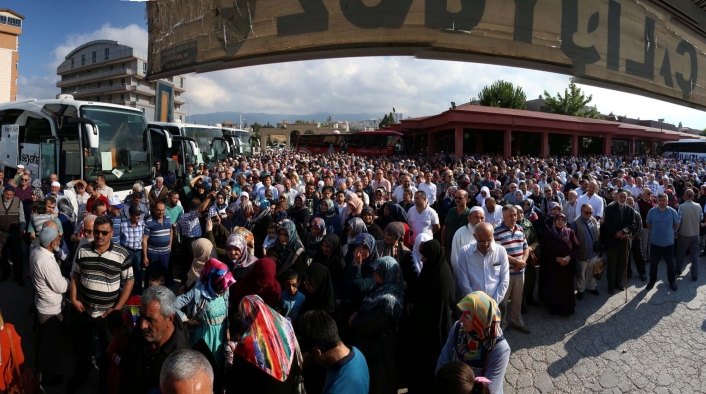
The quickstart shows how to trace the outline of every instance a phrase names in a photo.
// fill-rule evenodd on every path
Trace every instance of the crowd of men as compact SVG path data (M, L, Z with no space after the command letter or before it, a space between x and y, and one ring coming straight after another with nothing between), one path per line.
M437 238L453 274L454 303L473 291L484 291L501 306L503 327L531 334L521 315L532 311L526 306L543 303L554 313L571 314L587 292L597 297L605 289L610 295L627 287L633 274L641 280L632 283L650 290L659 281L658 268L661 260L666 262L668 288L677 292L677 280L691 260L690 278L698 279L698 256L704 254L706 189L706 168L703 163L652 157L573 157L535 158L465 157L459 160L445 154L422 157L366 157L342 154L312 155L286 151L271 156L233 158L207 166L187 164L185 178L158 171L147 186L137 181L127 197L121 200L103 176L60 184L56 173L39 180L22 167L12 176L1 175L4 210L0 210L1 274L4 281L12 275L21 286L30 280L36 294L34 306L39 325L40 365L46 385L63 381L54 364L64 330L65 299L69 304L78 361L69 385L75 390L84 383L93 365L101 369L101 385L111 380L99 355L109 353L105 322L112 311L125 311L131 297L142 295L138 328L146 341L137 365L146 369L142 380L159 383L159 368L169 354L189 345L175 338L174 311L164 306L188 289L187 278L196 254L194 242L207 237L217 250L231 251L230 234L250 232L249 247L256 258L275 257L279 281L303 288L306 284L284 271L305 277L307 267L329 251L322 251L322 233L338 235L343 251L342 270L368 256L358 256L358 234L369 233L382 249L401 241L394 255L403 273L406 289L423 268L414 243ZM288 234L287 242L297 237L304 249L300 263L287 261L273 245L287 221L295 224L296 234ZM346 307L335 283L335 319L343 340L346 336L339 312ZM553 241L566 246L568 251L556 256ZM403 235L395 240L397 227L389 223L402 223ZM351 348L339 343L337 349L346 354ZM406 387L401 373L395 388ZM288 297L282 287L279 302ZM406 292L401 304L408 304Z

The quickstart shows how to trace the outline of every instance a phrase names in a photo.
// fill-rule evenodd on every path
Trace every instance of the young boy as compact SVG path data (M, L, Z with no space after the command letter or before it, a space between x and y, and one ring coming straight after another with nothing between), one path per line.
M286 317L292 322L296 320L299 314L299 312L305 300L304 294L298 291L299 283L298 273L292 270L289 270L284 273L282 287L282 315Z

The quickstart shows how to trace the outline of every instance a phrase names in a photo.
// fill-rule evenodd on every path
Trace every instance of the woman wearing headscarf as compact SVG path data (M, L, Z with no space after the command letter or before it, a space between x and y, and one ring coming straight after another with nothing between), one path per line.
M400 222L390 222L385 228L383 240L377 241L377 249L380 257L387 256L393 257L403 267L412 265L412 251L404 245L403 240L405 233L404 223Z
M316 217L311 220L311 223L309 227L309 231L306 236L306 248L307 256L313 259L320 253L321 249L321 243L326 235L327 235L326 230L325 222L320 217Z
M412 266L403 268L403 272L405 275L405 279L409 285L416 281L417 278L421 272L423 264L422 257L420 250L421 244L430 240L434 238L427 233L421 233L416 236L414 244L412 251Z
M375 211L372 207L366 206L361 213L361 218L366 226L367 232L373 236L377 241L382 240L384 236L384 232L378 225L374 223L375 215Z
M242 333L235 348L233 366L226 379L226 392L242 394L256 393L293 394L298 393L301 377L302 358L298 343L291 323L284 317L270 307L258 295L248 295L241 301L238 308L240 321L242 325Z
M482 186L477 196L475 196L476 203L478 206L485 207L485 200L486 198L491 196L490 189L486 186Z
M308 310L319 309L324 311L332 315L335 311L335 300L333 283L329 269L321 263L313 262L307 267L300 289L306 298L300 312L300 316Z
M216 249L219 258L223 258L226 263L231 270L235 279L239 280L245 277L252 269L254 264L258 259L250 253L246 239L240 234L233 233L227 238L226 249L222 251L217 248Z
M411 248L413 244L413 240L411 237L411 231L409 225L409 220L406 212L399 205L392 202L386 202L383 208L383 216L378 218L376 222L381 228L386 228L387 225L392 222L401 222L405 228L405 234L403 238L403 243L409 248Z
M352 310L356 310L365 295L373 288L374 284L375 263L379 258L377 250L376 242L370 234L365 233L358 235L352 245L353 249L353 260L345 267L345 275L344 292L341 302L351 306Z
M307 264L307 255L305 249L298 236L295 225L290 219L285 219L279 223L277 230L278 240L273 248L271 248L276 256L278 256L277 261L278 268L277 273L278 277L287 270L291 269L298 273L299 277L303 277Z
M330 199L323 199L320 204L319 216L324 220L326 226L326 230L328 234L335 234L340 237L342 234L342 224L341 224L337 209L334 206L334 202Z
M218 367L224 367L224 356L223 347L226 340L227 323L228 319L229 294L228 289L235 281L227 266L215 258L210 258L203 267L196 285L190 291L177 297L174 306L181 318L191 329L191 346L193 347L199 344L199 348L209 350ZM187 310L186 314L180 311L185 306Z
M267 229L274 224L274 220L272 216L272 212L269 203L264 204L253 204L255 215L251 221L247 224L247 228L251 231L254 237L254 243L257 245L262 245L267 235ZM258 258L265 257L261 247L255 249L254 255Z
M447 339L438 358L436 370L444 365L454 361L461 361L473 368L476 377L483 377L490 380L489 389L492 394L503 394L504 377L510 357L511 349L504 337L501 327L501 315L496 301L481 290L469 294L460 301L457 306L461 313L460 319L455 322L448 334Z
M352 260L353 247L349 246L354 243L356 239L359 234L367 233L367 227L361 218L356 217L351 219L346 223L345 230L347 234L347 244L342 246L342 251L345 256L348 263Z
M187 273L185 288L187 291L191 289L198 279L205 264L210 258L217 257L212 242L204 238L199 238L191 242L192 244L193 258L190 270Z
M396 336L399 320L402 314L402 301L404 293L401 273L399 265L392 257L384 257L377 260L374 275L374 286L369 293L363 300L358 310L350 319L350 325L356 336L356 346L365 356L368 366L370 377L370 393L374 394L381 393L397 394Z
M455 299L455 282L449 265L443 255L440 243L434 239L422 243L419 250L422 262L422 268L418 278L413 286L408 286L405 296L405 310L409 311L400 324L400 335L403 339L401 343L417 343L413 349L406 346L399 347L402 355L401 360L409 360L404 369L410 393L429 393L434 391L433 383L436 364L436 360L445 342L449 331L453 323L452 312ZM425 339L421 341L413 340L420 335Z
M340 299L344 286L344 275L345 261L342 253L340 239L336 234L327 234L323 239L321 243L321 252L314 257L313 262L316 262L320 263L328 269L332 279L335 297Z
M311 215L308 208L306 207L305 202L306 197L302 194L298 194L294 200L294 205L287 210L287 216L295 223L298 235L299 235L300 239L306 239L306 234L308 230Z
M341 218L343 224L349 221L353 218L360 217L362 210L364 206L364 201L360 198L354 193L350 193L345 196L345 200L346 204L344 209L341 212Z
M275 261L269 258L263 258L256 261L253 265L253 269L243 278L237 281L235 285L230 289L231 302L233 306L238 305L243 298L248 295L259 295L271 308L278 309L281 305L281 286L277 279L276 274L277 269Z
M561 213L554 216L554 225L550 228L542 242L542 261L539 273L539 293L540 299L549 309L551 314L569 315L574 313L575 307L574 285L575 269L574 257L579 245L577 238L573 230L567 226L567 217Z

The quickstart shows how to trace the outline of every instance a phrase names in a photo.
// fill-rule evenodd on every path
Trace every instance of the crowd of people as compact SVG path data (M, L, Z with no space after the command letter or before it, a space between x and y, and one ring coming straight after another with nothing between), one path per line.
M320 393L380 393L477 392L502 393L511 347L502 332L511 329L532 335L523 318L530 305L543 305L551 314L572 315L587 292L594 296L623 290L634 273L648 291L657 283L659 261L665 260L670 291L691 260L690 277L696 281L705 239L706 169L702 163L647 157L560 157L548 158L455 157L445 154L422 157L366 157L343 154L311 155L287 151L271 156L232 158L209 166L188 164L183 180L156 167L149 188L137 181L127 198L120 199L103 177L60 184L56 173L39 180L22 167L12 177L1 174L4 210L0 210L1 279L13 278L21 285L30 280L35 293L34 309L37 325L38 368L45 386L68 381L68 392L78 390L96 368L101 392L112 392L179 392L177 386L195 378L215 392ZM65 326L70 326L77 360L71 377L56 372ZM0 389L12 380L13 372L0 369ZM4 346L1 368L8 366Z

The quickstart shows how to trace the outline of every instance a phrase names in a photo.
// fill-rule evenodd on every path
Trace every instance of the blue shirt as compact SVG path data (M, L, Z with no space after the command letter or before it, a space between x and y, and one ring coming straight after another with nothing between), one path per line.
M675 240L674 238L675 234L674 228L676 224L680 223L678 213L673 208L668 207L663 211L656 207L649 209L647 216L647 223L650 227L650 243L657 246L664 247L673 245Z
M183 214L177 223L177 230L182 237L193 238L198 238L202 236L202 231L199 220L201 214L198 210L194 210Z
M282 300L282 314L286 317L293 321L297 319L298 315L303 304L306 298L304 294L298 291L295 295L291 295L289 291L283 291L281 296Z
M163 217L163 224L154 219L150 219L145 222L144 235L148 237L147 244L147 252L153 254L170 254L170 246L169 248L171 229L171 223L169 217Z
M356 347L352 347L349 355L340 360L335 364L327 368L327 372L323 392L325 394L367 394L369 391L369 375L367 363L362 353Z
M133 225L133 224L128 218L127 220L123 220L120 227L121 231L120 238L120 244L125 247L131 250L142 250L142 239L145 227L145 222L139 218L137 223Z

